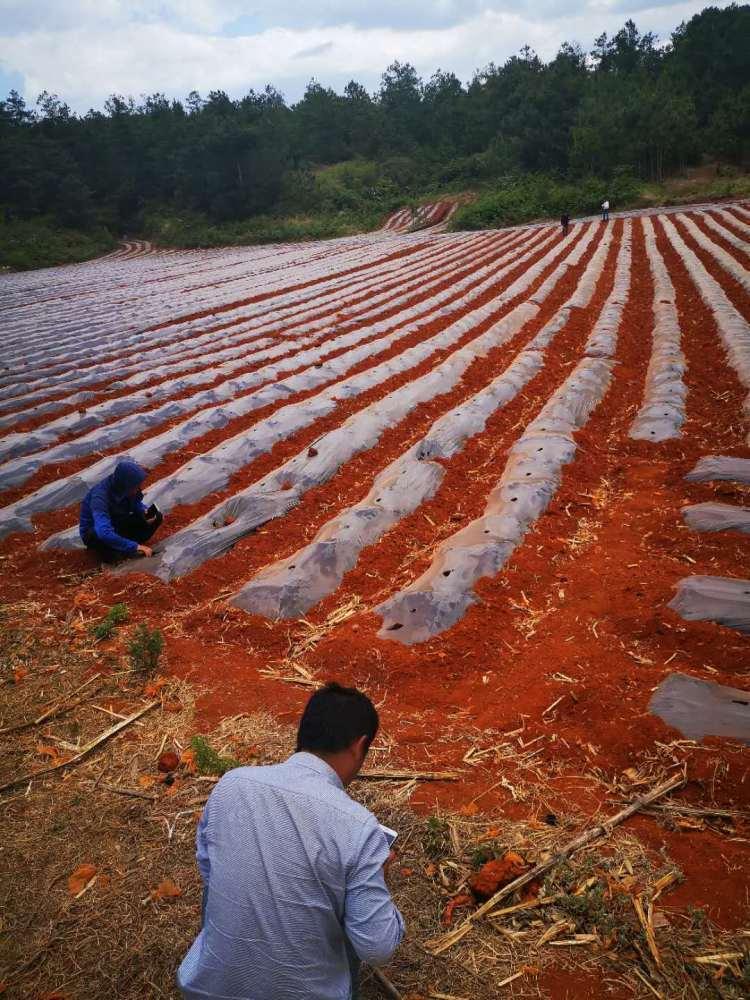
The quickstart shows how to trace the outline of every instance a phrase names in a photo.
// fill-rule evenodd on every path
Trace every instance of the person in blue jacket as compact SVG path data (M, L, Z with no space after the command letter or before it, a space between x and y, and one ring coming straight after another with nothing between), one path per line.
M118 462L113 473L90 489L81 504L79 527L80 536L86 547L95 551L108 563L124 557L151 556L152 550L146 544L161 524L163 519L162 514L153 506L146 508L141 487L148 474L135 461L125 459Z

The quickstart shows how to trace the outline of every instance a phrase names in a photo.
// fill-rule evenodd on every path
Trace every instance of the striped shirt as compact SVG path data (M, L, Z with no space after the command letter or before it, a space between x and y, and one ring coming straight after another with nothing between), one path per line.
M214 998L237 1000L350 1000L353 980L347 955L347 938L359 959L377 965L387 962L403 937L404 924L384 881L383 866L390 849L375 816L348 796L339 777L325 761L304 751L276 766L236 768L219 780L206 805L197 830L197 861L204 883L204 916L202 929L178 970L178 985L187 999Z

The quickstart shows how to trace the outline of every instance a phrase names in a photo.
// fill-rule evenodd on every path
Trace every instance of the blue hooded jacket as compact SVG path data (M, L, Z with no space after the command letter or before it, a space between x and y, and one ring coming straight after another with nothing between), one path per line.
M101 542L117 551L132 555L138 550L137 543L118 534L113 527L113 518L124 517L133 513L145 514L146 508L142 501L143 495L140 491L133 496L129 496L130 491L139 486L145 480L147 473L134 461L126 459L119 461L113 473L88 491L81 504L79 527L79 532L83 541L92 530Z

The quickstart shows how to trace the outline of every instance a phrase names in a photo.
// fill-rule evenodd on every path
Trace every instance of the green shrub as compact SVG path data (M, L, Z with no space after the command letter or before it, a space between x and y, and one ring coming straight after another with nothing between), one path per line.
M196 766L199 773L203 775L216 775L220 776L237 767L241 766L239 761L232 757L221 756L203 737L196 735L191 739L191 747L194 753Z
M7 222L0 221L0 266L18 270L26 270L48 266L82 261L97 257L113 249L116 244L110 233L102 226L85 231L61 227L54 219L42 217L27 220L17 219Z
M150 630L145 623L141 623L132 631L128 648L132 670L149 676L157 671L164 645L164 638L162 632L157 629Z
M129 611L127 607L124 603L118 603L111 607L105 616L98 622L90 627L90 632L98 642L110 639L118 626L127 621L129 617Z
M451 226L453 230L496 228L542 219L557 218L565 211L574 216L596 215L605 197L609 198L613 211L632 207L639 199L640 185L628 172L619 171L608 181L593 177L585 177L578 180L562 180L544 175L509 176L495 183L474 201L460 209L453 218Z
M450 845L449 834L449 828L447 822L436 814L429 817L423 837L423 846L426 854L434 860L441 858L448 850Z

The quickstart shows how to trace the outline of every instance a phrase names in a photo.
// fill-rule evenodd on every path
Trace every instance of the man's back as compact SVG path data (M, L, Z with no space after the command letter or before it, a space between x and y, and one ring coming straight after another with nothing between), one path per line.
M382 867L389 853L385 837L373 815L348 797L336 772L315 754L297 753L283 764L270 767L237 768L220 781L209 799L198 829L198 861L206 888L203 928L179 969L178 982L186 997L241 998L245 1000L345 1000L352 994L345 934L359 958L377 965L388 960L403 936L403 923L384 883Z

